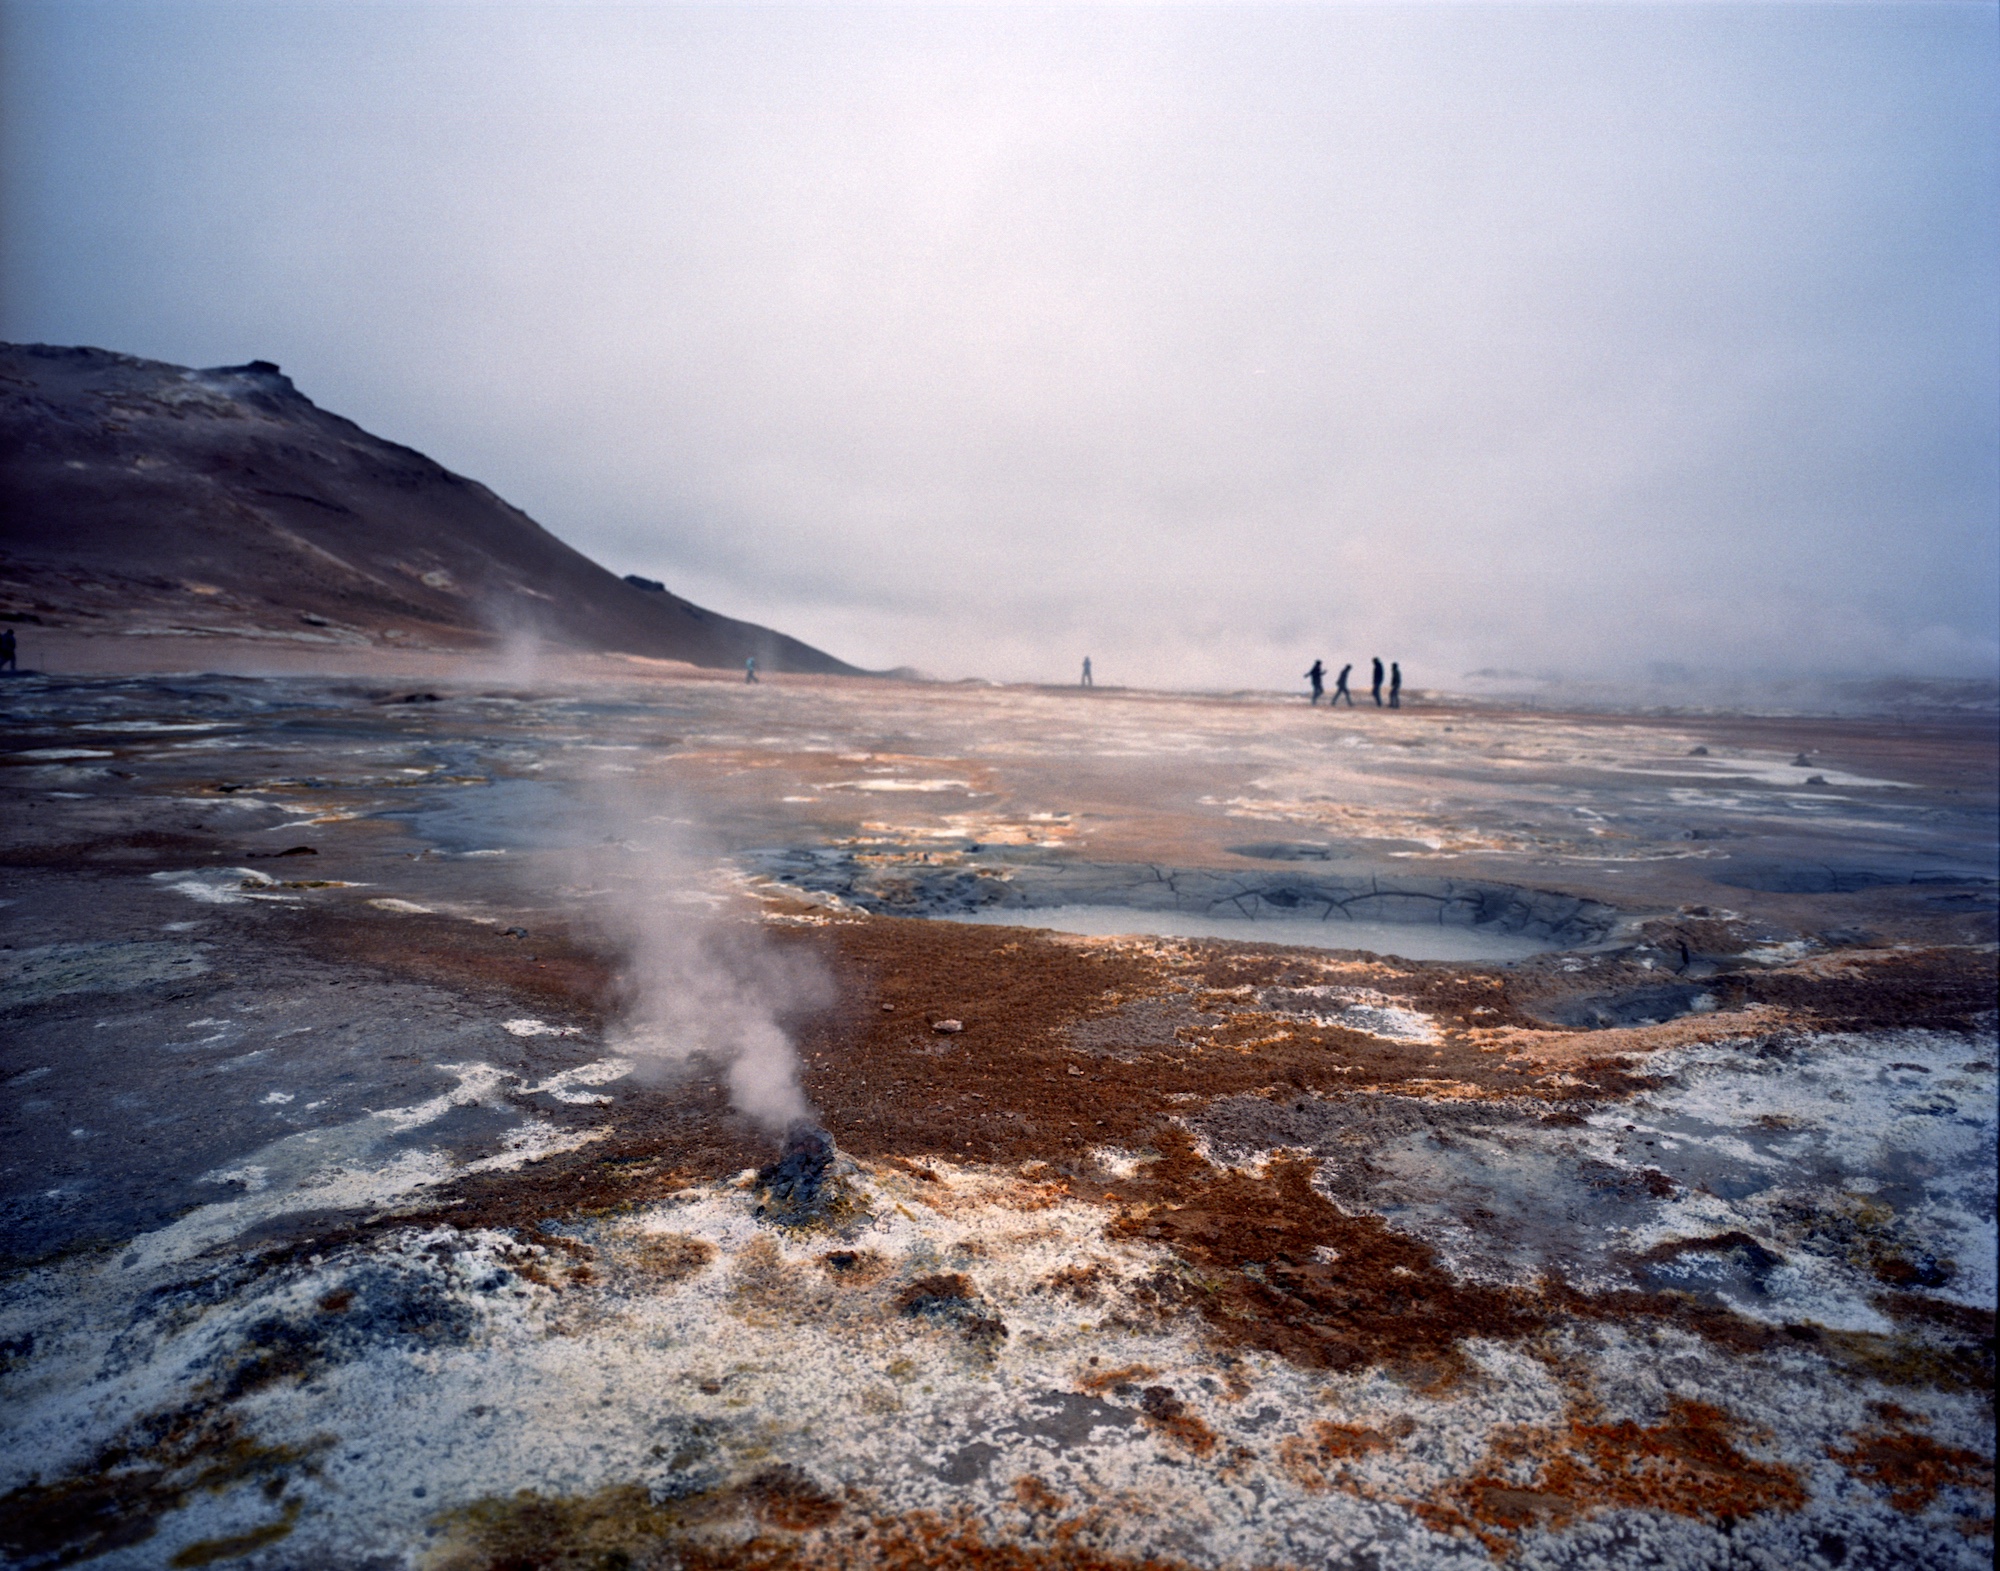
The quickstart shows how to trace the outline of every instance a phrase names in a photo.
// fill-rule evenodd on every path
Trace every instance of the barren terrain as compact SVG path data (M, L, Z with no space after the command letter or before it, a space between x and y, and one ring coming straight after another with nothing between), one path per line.
M1995 732L1991 715L1835 719L1535 713L1439 704L1334 714L1270 700L789 678L752 687L675 666L598 660L505 677L21 677L6 686L0 1173L0 1556L25 1566L591 1567L1986 1566L1992 1550L1995 1089ZM730 1045L647 1037L646 945L695 925L719 937L741 1009L786 1022L829 1156L733 1110ZM1054 930L1076 908L1129 910L1126 933ZM1197 920L1233 937L1160 936Z

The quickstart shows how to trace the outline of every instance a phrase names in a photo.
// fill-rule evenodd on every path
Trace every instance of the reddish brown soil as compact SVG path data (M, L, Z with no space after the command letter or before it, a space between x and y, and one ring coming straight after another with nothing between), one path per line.
M1195 1270L1142 1285L1166 1309L1186 1305L1200 1313L1223 1344L1259 1347L1307 1368L1340 1369L1372 1362L1390 1362L1426 1387L1465 1372L1459 1341L1472 1332L1495 1337L1521 1336L1539 1324L1540 1316L1522 1294L1462 1284L1442 1269L1427 1246L1390 1230L1378 1216L1347 1217L1312 1189L1310 1163L1276 1159L1263 1177L1216 1169L1201 1159L1184 1132L1167 1129L1156 1142L1163 1155L1133 1184L1119 1186L1125 1211L1111 1232L1169 1246ZM1332 1264L1317 1257L1321 1248L1334 1253Z
M1374 1452L1394 1452L1399 1441L1414 1433L1414 1422L1406 1417L1393 1422L1387 1431L1370 1427L1322 1422L1313 1425L1309 1436L1292 1436L1281 1442L1278 1451L1280 1464L1300 1487L1312 1492L1323 1492L1336 1487L1362 1492L1353 1480L1348 1468L1352 1462Z
M333 908L278 913L271 924L281 942L288 941L322 957L408 979L487 996L512 998L525 1006L555 1011L565 1023L600 1025L619 1002L616 960L599 947L563 932L540 932L525 940L508 936L504 931L449 916L404 913L387 922L375 911Z
M1890 1337L1763 1326L1670 1294L1489 1289L1455 1282L1425 1246L1323 1200L1302 1163L1278 1159L1254 1176L1203 1163L1172 1120L1222 1096L1337 1097L1362 1092L1506 1098L1558 1120L1646 1084L1646 1053L1701 1024L1592 1034L1546 1028L1544 1010L1570 995L1652 987L1697 964L1726 1011L1767 1006L1724 1030L1963 1026L1992 1015L1996 971L1991 949L1859 949L1776 971L1738 967L1755 925L1693 906L1645 928L1655 967L1627 958L1571 973L1553 959L1508 968L1335 961L1322 952L1208 944L1131 946L913 920L845 919L772 931L779 951L818 959L840 1002L800 1029L806 1086L845 1151L923 1177L930 1161L1029 1165L1049 1191L1106 1207L1115 1235L1160 1246L1159 1263L1120 1283L1109 1261L1077 1261L1042 1285L1136 1320L1200 1317L1226 1380L1247 1346L1320 1370L1380 1363L1432 1391L1466 1374L1465 1337L1512 1337L1532 1350L1565 1321L1668 1318L1744 1353L1800 1342L1857 1376L1918 1387L1992 1389L1992 1317L1905 1292L1882 1296L1899 1329ZM658 1506L634 1488L561 1502L521 1495L440 1519L443 1571L531 1567L993 1566L1038 1571L1138 1571L1092 1546L1132 1502L1083 1507L1031 1477L1014 1479L992 1521L882 1516L865 1492L833 1497L799 1474L776 1467L716 1495ZM583 1150L453 1186L413 1220L510 1228L525 1240L519 1272L550 1287L676 1281L713 1257L700 1240L620 1237L595 1249L541 1228L545 1218L614 1212L767 1161L770 1141L735 1118L716 1082L699 1075L673 1085L619 1084L611 1107L537 1111L607 1135ZM1677 1511L1717 1523L1800 1504L1801 1484L1717 1409L1685 1402L1651 1425L1577 1408L1558 1424L1506 1431L1470 1475L1411 1506L1504 1552L1525 1531L1619 1508ZM228 964L281 966L294 954L451 990L473 1011L522 1010L602 1032L620 1009L618 955L587 934L539 929L525 940L450 916L368 911L359 892L323 890L298 909L261 908L254 947L230 951ZM0 1557L54 1564L145 1540L156 1520L204 1489L263 1485L274 1520L246 1534L187 1546L179 1564L249 1555L282 1537L284 1486L312 1457L257 1447L214 1417L155 1423L72 1478L19 1490L0 1504ZM839 1247L799 1265L764 1239L736 1259L733 1308L747 1315L920 1316L980 1347L1007 1335L965 1276L941 1271L896 1301L888 1262ZM1967 748L1967 728L1715 720L1700 727L1721 742L1827 750L1828 763L1990 797L1992 745ZM1880 1423L1829 1449L1830 1458L1901 1511L1923 1511L1948 1492L1991 1490L1991 1459L1933 1441L1907 1415L1883 1409ZM79 877L244 861L243 838L158 828L95 837L63 820L59 844L12 844L0 861ZM1423 1010L1444 1030L1438 1045L1399 1043L1260 1010L1251 990L1355 981ZM1277 1444L1278 1460L1306 1488L1351 1489L1414 1431L1323 1423ZM1080 1381L1138 1407L1148 1429L1183 1454L1228 1469L1225 1444L1150 1367L1131 1365ZM363 878L362 853L387 855L391 830L348 825L313 858L255 863L273 873ZM274 1223L302 1255L339 1246L333 1218ZM1152 1155L1131 1181L1106 1181L1089 1152L1109 1144ZM1744 896L1761 920L1829 921L1811 901ZM519 1049L560 1068L585 1048L550 1040ZM588 1315L592 1294L563 1293L564 1314ZM303 1367L271 1360L253 1373L273 1380Z
M1250 1092L1339 1092L1447 1079L1478 1093L1568 1100L1624 1090L1637 1083L1620 1060L1568 1062L1563 1079L1527 1077L1466 1033L1525 1021L1510 1001L1507 974L1441 965L1380 966L1365 981L1434 1015L1450 1030L1438 1046L1387 1041L1335 1025L1319 1026L1258 1011L1243 989L1316 985L1327 979L1324 954L1200 944L1169 954L940 922L878 917L791 934L825 954L847 1002L839 1013L810 1024L804 1037L809 1089L841 1147L864 1156L930 1151L976 1162L1068 1161L1094 1145L1143 1141L1169 1114L1195 1102ZM1177 996L1185 1000L1180 1027L1155 1031L1143 1046L1116 1053L1092 1051L1071 1034L1133 1002ZM963 1032L941 1038L930 1026L943 1019L960 1020Z
M1994 1310L1961 1305L1915 1293L1892 1292L1878 1296L1876 1307L1910 1332L1905 1342L1917 1353L1900 1367L1870 1368L1868 1372L1889 1383L1901 1385L1933 1385L1949 1390L1995 1391L1996 1317Z
M1886 1378L1901 1364L1979 1363L1960 1326L1846 1344L1803 1328L1789 1334L1671 1294L1504 1290L1460 1284L1425 1247L1369 1216L1347 1216L1313 1191L1305 1165L1278 1160L1261 1176L1219 1171L1198 1157L1172 1117L1218 1097L1326 1095L1449 1084L1460 1094L1542 1099L1559 1118L1570 1099L1615 1097L1645 1083L1642 1033L1616 1034L1640 1052L1566 1058L1562 1076L1522 1073L1471 1036L1470 1027L1520 1019L1511 992L1550 985L1552 977L1438 965L1379 965L1366 984L1432 1014L1448 1028L1440 1045L1400 1043L1260 1012L1246 990L1323 981L1326 956L1202 944L1165 952L938 922L881 918L778 931L775 943L816 956L836 977L839 1004L802 1027L806 1088L842 1150L924 1174L923 1156L1012 1165L1041 1161L1070 1194L1117 1208L1116 1233L1169 1248L1186 1267L1123 1286L1139 1314L1200 1313L1222 1345L1253 1345L1314 1369L1387 1362L1423 1384L1457 1377L1464 1336L1530 1337L1554 1316L1665 1318L1747 1352L1799 1335ZM723 1177L768 1159L768 1141L730 1115L720 1086L700 1078L621 1096L608 1137L577 1153L457 1185L431 1220L513 1228L544 1243L540 1219L639 1206L689 1182ZM601 1024L616 1008L613 963L592 945L552 933L524 942L440 917L396 924L320 917L312 923L318 948L359 964L521 1000L563 1019ZM1990 954L1934 951L1861 953L1828 978L1755 977L1754 985L1785 996L1792 1014L1900 1024L1926 1012L1955 1021L1979 1002ZM1159 1152L1132 1182L1104 1182L1086 1155L1106 1143ZM1086 1299L1108 1286L1082 1265L1047 1284ZM1100 1029L1148 999L1150 1034ZM944 1018L964 1025L948 1036L931 1029ZM1587 1046L1590 1033L1551 1034Z
M1815 1027L1832 1030L1890 1026L1914 1029L1964 1029L1994 1012L2000 981L2000 960L1991 949L1928 949L1919 951L1872 953L1835 975L1812 975L1783 971L1745 978L1742 996L1747 1001L1770 1004Z
M0 1496L0 1554L16 1565L65 1565L150 1540L162 1519L197 1496L257 1481L268 1498L278 1499L291 1473L313 1467L311 1451L265 1445L242 1434L235 1416L205 1407L160 1417L69 1476L49 1484L31 1483ZM283 1535L267 1531L262 1543ZM175 1564L206 1564L200 1559Z
M801 1477L776 1468L743 1487L658 1506L640 1488L620 1487L582 1498L554 1499L531 1495L485 1501L443 1519L447 1545L426 1560L426 1571L598 1571L609 1565L644 1571L847 1571L1183 1571L1182 1563L1111 1555L1091 1547L1097 1513L1060 1515L1066 1503L1032 1476L1016 1482L1015 1534L996 1542L968 1516L943 1517L926 1512L890 1517L872 1514L864 1501L826 1496ZM705 1535L736 1523L761 1528L738 1542Z
M1411 1503L1417 1515L1435 1528L1469 1530L1499 1556L1512 1547L1508 1535L1533 1527L1561 1527L1600 1510L1627 1509L1667 1512L1724 1524L1766 1511L1795 1511L1805 1505L1807 1493L1794 1469L1743 1455L1736 1442L1745 1438L1737 1421L1709 1404L1675 1399L1665 1421L1648 1427L1628 1420L1605 1421L1587 1408L1576 1409L1561 1427L1525 1426L1504 1431L1489 1446L1484 1472L1448 1487L1437 1501Z
M1828 1447L1828 1455L1854 1477L1885 1495L1896 1510L1910 1515L1926 1509L1945 1488L1979 1492L1990 1502L1994 1481L1994 1459L1964 1448L1942 1446L1916 1430L1923 1422L1892 1404L1880 1404L1876 1410L1883 1421L1882 1426L1854 1434L1846 1447Z
M614 1563L639 1568L673 1565L731 1571L857 1567L977 1567L984 1571L1169 1571L1166 1562L1125 1560L1090 1548L1094 1513L1066 1514L1067 1502L1032 1475L1015 1481L1019 1520L1004 1523L1001 1543L971 1522L918 1513L893 1519L873 1515L861 1495L836 1500L797 1475L775 1469L742 1487L660 1507L631 1487L566 1501L530 1496L485 1501L442 1520L447 1546L430 1561L430 1571L565 1571ZM1580 1402L1560 1425L1511 1427L1497 1434L1478 1470L1425 1500L1387 1496L1357 1479L1351 1464L1400 1447L1415 1430L1407 1418L1383 1429L1326 1423L1280 1444L1280 1462L1307 1490L1346 1489L1363 1496L1396 1498L1436 1531L1466 1534L1504 1558L1522 1531L1565 1527L1604 1510L1667 1512L1723 1525L1766 1512L1799 1510L1808 1497L1795 1469L1746 1454L1741 1446L1754 1440L1735 1419L1710 1404L1677 1399L1659 1424L1609 1419ZM1900 1428L1859 1437L1853 1450L1831 1453L1857 1476L1887 1490L1899 1510L1918 1511L1946 1487L1990 1487L1991 1463L1973 1453L1936 1446ZM1183 1416L1167 1388L1154 1387L1147 1407L1157 1430ZM733 1522L775 1528L734 1543L717 1543L706 1535ZM1190 1449L1205 1455L1214 1444L1190 1435ZM1101 1382L1140 1372L1120 1369L1096 1378Z

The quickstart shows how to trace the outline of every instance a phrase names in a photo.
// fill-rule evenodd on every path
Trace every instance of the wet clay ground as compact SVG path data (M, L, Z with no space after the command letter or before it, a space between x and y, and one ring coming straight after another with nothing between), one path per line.
M630 666L412 687L296 678L25 679L8 686L0 1059L0 1556L26 1566L1966 1566L1991 1561L1995 1119L1994 728L1990 716L1835 720L1533 714L1441 706L1334 717L1269 701L803 680L744 686ZM663 1062L636 1030L652 919L718 932L796 1044L803 1086L838 1153L808 1202L773 1186L774 1137L732 1109L725 1061ZM1159 885L1185 898L1250 898L1269 941L1101 938L928 919L966 903L1014 909ZM1339 887L1396 911L1510 922L1548 947L1525 961L1442 964L1348 950L1297 895Z

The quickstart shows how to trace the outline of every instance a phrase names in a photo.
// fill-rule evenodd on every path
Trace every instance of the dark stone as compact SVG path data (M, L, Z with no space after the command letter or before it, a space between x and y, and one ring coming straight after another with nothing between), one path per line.
M1001 1455L1000 1448L985 1442L974 1442L965 1446L942 1462L936 1470L940 1479L954 1485L970 1485L984 1478L993 1461Z
M953 1273L928 1276L915 1280L898 1296L899 1311L906 1315L955 1315L966 1310L975 1296L970 1280L962 1274Z
M1092 1444L1100 1429L1128 1429L1137 1421L1133 1411L1085 1394L1051 1390L1030 1398L1027 1405L1032 1416L1000 1433L1030 1436L1064 1449Z
M1258 842L1226 847L1231 854L1259 860L1282 861L1329 861L1337 854L1331 846L1307 843L1269 842Z
M1536 1013L1551 1024L1577 1029L1602 1029L1668 1021L1688 1014L1705 989L1692 984L1668 984L1659 986L1569 998L1537 1006Z
M1987 890L1994 884L1990 875L1965 871L1917 869L1905 863L1885 863L1872 866L1782 862L1736 861L1712 875L1718 884L1762 892L1801 894L1851 893L1882 887L1902 885L1928 885Z
M1151 1417L1164 1421L1169 1421L1181 1415L1185 1409L1185 1405L1171 1388L1160 1386L1150 1386L1142 1389L1140 1406Z
M287 1378L302 1378L324 1364L350 1361L380 1344L455 1345L465 1342L474 1328L475 1313L427 1273L369 1261L347 1275L341 1286L323 1295L308 1314L290 1310L259 1317L216 1357L216 1383L222 1395L231 1399Z
M813 1213L822 1201L827 1175L835 1150L831 1137L817 1125L802 1119L788 1129L779 1159L759 1171L758 1180L768 1193L758 1213L779 1220L799 1220Z

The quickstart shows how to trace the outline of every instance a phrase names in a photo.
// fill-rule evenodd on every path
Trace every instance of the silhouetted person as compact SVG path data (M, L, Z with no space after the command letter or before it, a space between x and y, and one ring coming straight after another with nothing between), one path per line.
M1400 694L1402 686L1402 676L1399 662L1392 662L1391 666L1389 707L1393 709L1400 709Z
M1311 704L1317 706L1323 696L1325 668L1322 661L1316 657L1311 667L1305 674L1311 684Z
M1086 655L1083 660L1080 685L1085 688L1090 688L1094 686L1092 663L1090 657Z
M747 658L745 663L746 677L746 683L758 683L757 664L756 657L752 655Z
M0 669L9 669L18 671L17 654L17 637L12 628L0 630Z
M1332 699L1328 707L1335 707L1344 697L1352 709L1353 702L1349 686L1349 679L1352 669L1352 663L1343 666L1338 675Z
M1382 691L1384 680L1384 666L1378 656L1372 659L1372 696L1376 707L1383 707Z

